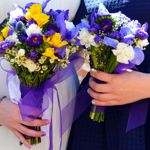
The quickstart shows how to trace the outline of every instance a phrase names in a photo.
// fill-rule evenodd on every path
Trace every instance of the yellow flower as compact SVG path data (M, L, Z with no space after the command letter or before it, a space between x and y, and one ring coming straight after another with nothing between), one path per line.
M0 42L2 42L4 40L2 35L0 35Z
M48 22L50 17L47 15L43 13L38 14L33 15L32 19L33 18L35 20L38 25L38 26L42 27L44 25Z
M33 4L28 10L27 8L26 18L27 20L34 19L34 22L35 20L37 24L41 27L48 22L50 17L47 15L43 13L42 12L42 8L41 4Z
M41 55L52 58L53 59L58 59L57 55L56 57L54 53L54 51L55 53L54 48L47 48L43 54Z
M1 31L4 38L6 38L8 36L9 30L10 28L7 26Z
M52 46L59 48L60 48L68 44L68 42L67 41L63 41L62 42L60 33L55 33L50 39L49 36L46 40L46 42L47 42Z

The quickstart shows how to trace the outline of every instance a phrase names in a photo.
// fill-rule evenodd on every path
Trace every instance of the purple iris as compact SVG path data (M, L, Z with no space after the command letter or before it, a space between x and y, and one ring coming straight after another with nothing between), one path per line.
M28 21L27 24L29 26L32 24L36 24L36 22L32 19Z
M148 33L143 30L140 29L136 31L136 36L142 40L144 40L148 38Z
M102 37L101 36L97 36L93 39L98 43L102 40Z
M15 43L9 40L4 40L6 41L0 42L0 52L3 52L1 53L6 52L4 51L8 48L11 48Z
M113 21L111 19L105 18L107 19L103 19L99 24L99 28L101 31L107 33L105 32L110 32L112 30L113 26Z
M25 9L31 8L30 7L34 4L39 4L37 3L29 2L31 3L26 4Z
M38 34L31 34L27 39L27 45L30 47L36 47L40 46L43 42L43 38L42 35Z
M64 46L60 48L55 48L55 52L56 52L58 57L61 59L65 57L66 55L66 46Z
M49 30L51 31L47 31L43 34L46 36L51 36L55 34L56 32L53 30Z
M121 42L125 42L124 43L132 45L134 41L135 37L135 36L131 34L122 38Z
M114 38L118 40L121 39L122 35L119 31L114 31L108 35L109 37Z

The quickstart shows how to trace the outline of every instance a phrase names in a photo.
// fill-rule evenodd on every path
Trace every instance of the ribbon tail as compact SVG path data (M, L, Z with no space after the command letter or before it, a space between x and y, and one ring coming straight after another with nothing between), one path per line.
M59 150L61 150L62 144L62 135L63 137L62 128L62 116L61 105L58 92L58 90L55 86L55 90L57 94L58 105L59 109L60 121L60 139Z
M53 107L53 99L54 97L53 88L50 88L49 91L51 99L51 103L52 107L50 108L52 109L50 121L49 134L50 141L49 139L50 142L49 149L49 150L53 150L53 110L54 112Z
M146 120L146 118L148 111L149 104L149 100L145 99L146 100L142 100L131 105L130 111L129 114L128 122L127 126L126 131L127 132L133 129L145 124Z

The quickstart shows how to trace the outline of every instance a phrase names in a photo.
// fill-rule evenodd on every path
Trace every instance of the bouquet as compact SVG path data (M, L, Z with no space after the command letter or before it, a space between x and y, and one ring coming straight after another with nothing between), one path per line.
M148 40L148 24L146 23L142 25L140 23L138 20L132 20L122 13L121 12L113 13L109 13L108 11L102 3L100 3L98 12L94 12L87 16L82 21L80 25L82 27L79 32L78 38L80 42L80 44L90 52L91 67L95 69L109 73L123 73L128 69L135 68L136 65L140 65L144 59L144 53L143 51L149 43ZM104 112L99 112L98 107L94 106L89 117L94 120L99 122L104 120Z
M13 72L12 74L16 74L19 79L20 83L20 98L15 100L20 104L24 98L30 91L34 90L35 97L35 103L39 101L41 109L42 109L44 92L43 93L44 84L60 71L65 68L69 65L71 61L70 57L78 50L78 46L75 42L76 34L77 36L75 27L72 22L68 22L68 11L60 10L51 10L45 13L44 9L47 4L45 3L42 5L38 3L29 3L23 8L15 4L16 9L10 12L7 17L0 25L0 56L10 62ZM31 144L37 144L41 142L40 138L26 137ZM24 114L28 112L22 109L21 112ZM35 128L35 130L40 130L39 128ZM27 98L32 99L32 96ZM10 74L11 70L7 72Z

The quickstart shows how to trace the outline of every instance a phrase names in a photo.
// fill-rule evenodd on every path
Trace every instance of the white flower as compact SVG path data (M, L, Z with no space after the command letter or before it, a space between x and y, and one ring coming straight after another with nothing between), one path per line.
M7 37L6 40L9 40L13 42L18 43L19 41L19 40L16 33L13 33L13 34Z
M16 8L16 9L10 12L10 20L14 19L20 16L24 16L23 10L20 8Z
M130 60L133 60L135 55L133 47L127 44L123 43L119 43L117 46L117 49L114 49L112 50L114 55L117 56L117 61L124 64L128 64Z
M145 49L143 48L147 46L148 45L149 45L148 39L142 40L141 41L140 39L136 41L136 45L142 49Z
M21 57L25 55L25 50L23 49L19 49L18 54L19 57Z
M90 61L90 52L86 49L84 49L80 51L80 55L84 58L86 63L89 63Z
M95 36L96 35L91 35L86 28L83 28L80 32L78 38L80 41L81 45L83 45L87 48L91 48L89 47L93 46L97 47L98 46L94 40Z
M42 34L42 30L39 26L35 24L31 24L27 29L26 32L29 37L31 34Z
M72 23L74 22L66 21L65 20L66 28L70 31L76 26Z
M32 60L28 59L27 58L23 64L23 66L27 68L29 71L30 72L34 72L36 69L36 65Z

